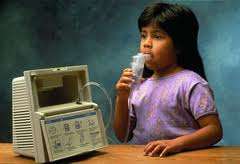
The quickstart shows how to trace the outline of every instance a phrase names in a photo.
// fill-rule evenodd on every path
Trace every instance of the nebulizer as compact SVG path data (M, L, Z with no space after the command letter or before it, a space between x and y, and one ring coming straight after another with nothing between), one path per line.
M132 59L131 66L133 73L134 76L133 77L136 82L138 82L142 77L144 67L145 61L150 60L151 56L148 54L138 53L138 54L133 56Z

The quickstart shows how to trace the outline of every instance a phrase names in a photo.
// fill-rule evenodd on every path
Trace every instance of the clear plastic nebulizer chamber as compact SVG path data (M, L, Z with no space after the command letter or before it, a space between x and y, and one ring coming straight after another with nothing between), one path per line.
M134 76L134 80L138 81L139 80L142 78L143 70L145 62L145 61L150 60L150 55L148 54L138 53L138 54L133 56L132 59L131 66Z

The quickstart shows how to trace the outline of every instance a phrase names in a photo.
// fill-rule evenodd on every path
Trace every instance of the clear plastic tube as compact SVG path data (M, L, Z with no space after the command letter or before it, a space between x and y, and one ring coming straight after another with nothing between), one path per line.
M99 83L90 81L91 82L87 82L80 90L80 92L79 99L81 99L77 101L81 101L79 102L84 101L83 94L84 89L87 87L92 85L97 87L103 92L107 99L109 104L110 113L108 121L105 129L107 130L111 124L113 110L112 105L112 101L110 97L105 88L100 85ZM108 138L112 139L109 137L108 137Z

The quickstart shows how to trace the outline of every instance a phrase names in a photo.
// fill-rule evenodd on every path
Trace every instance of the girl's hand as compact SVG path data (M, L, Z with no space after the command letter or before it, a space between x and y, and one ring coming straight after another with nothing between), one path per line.
M175 139L171 139L173 140L159 140L150 142L146 145L144 149L144 153L145 155L154 156L158 156L163 157L170 154L175 153L177 153L183 150L182 149L181 143L180 143Z
M128 68L124 69L126 70L123 70L122 74L119 80L116 85L116 89L118 94L127 94L127 95L129 94L132 82L134 82L133 78L133 74L132 69Z

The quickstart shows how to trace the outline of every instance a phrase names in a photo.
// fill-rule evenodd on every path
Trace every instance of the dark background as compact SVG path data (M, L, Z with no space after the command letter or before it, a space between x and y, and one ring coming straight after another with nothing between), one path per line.
M14 77L22 76L24 70L54 67L87 64L89 68L90 80L98 82L107 89L113 100L115 92L114 86L120 75L122 69L129 66L131 60L131 56L136 54L138 49L139 34L137 27L137 18L145 6L150 3L160 1L138 0L33 0L12 0L0 2L0 78L0 142L11 142L12 137L11 126L11 82ZM216 102L224 130L224 137L220 143L222 145L240 145L240 129L239 125L240 117L240 103L239 99L240 95L239 75L240 71L240 1L236 0L221 1L223 0L175 1L166 1L168 2L179 3L190 7L195 13L198 18L200 24L199 43L199 48L204 64L208 80L215 94ZM93 87L94 101L99 104L103 112L105 122L106 124L109 114L109 110L106 99L98 89ZM107 132L112 139L109 143L118 143L111 129Z

